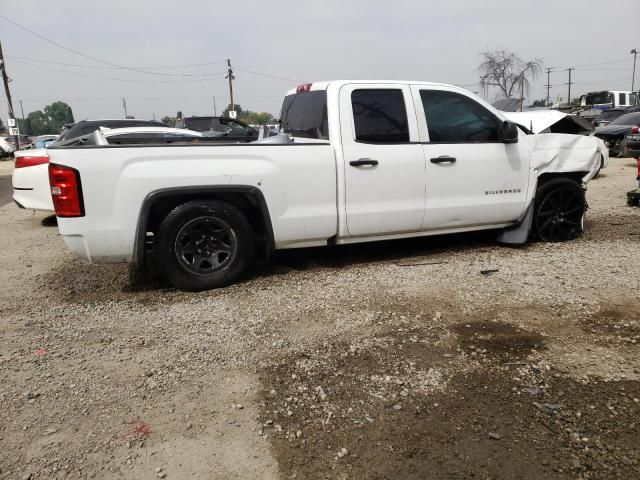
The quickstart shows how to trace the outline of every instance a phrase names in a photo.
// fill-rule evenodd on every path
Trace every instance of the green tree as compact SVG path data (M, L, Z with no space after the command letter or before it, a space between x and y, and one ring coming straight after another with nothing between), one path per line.
M31 136L34 135L30 119L28 118L27 118L23 120L21 119L17 119L17 122L20 133L22 134Z
M57 101L44 107L44 112L47 118L47 124L48 128L51 133L59 133L66 123L73 123L73 115L71 111L71 107L65 102ZM71 122L67 121L70 117Z
M33 135L41 135L51 133L46 116L42 111L38 110L28 114L28 119L32 127Z
M263 125L276 123L274 116L267 112L258 112L246 111L242 116L241 120L248 124L259 125Z
M161 118L161 122L166 124L170 126L171 127L175 127L176 121L176 117L166 116L165 116Z
M237 119L243 122L248 124L259 125L263 125L271 123L276 123L274 116L267 112L255 112L248 110L243 110L239 104L235 104L235 110L237 113ZM231 105L228 105L221 115L224 117L228 117L231 109Z

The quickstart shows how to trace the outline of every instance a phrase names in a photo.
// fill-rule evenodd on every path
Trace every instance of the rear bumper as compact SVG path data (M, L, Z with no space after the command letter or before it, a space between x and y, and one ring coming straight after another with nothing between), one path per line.
M12 176L13 196L14 201L24 208L29 209L48 211L54 211L50 190L47 165L38 165L34 166L15 169Z
M85 217L75 217L69 218L57 217L58 229L64 241L72 252L85 261L92 263L131 263L133 249L131 236L127 235L121 230L107 230L102 224L94 225Z

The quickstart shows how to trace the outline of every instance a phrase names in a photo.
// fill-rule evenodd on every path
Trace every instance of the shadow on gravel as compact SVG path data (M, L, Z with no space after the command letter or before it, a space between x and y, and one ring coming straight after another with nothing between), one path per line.
M51 215L46 217L41 220L41 225L45 227L53 227L57 226L57 219L56 215Z
M283 250L275 252L269 263L253 271L252 277L268 276L294 270L307 270L315 268L339 268L361 264L399 262L419 256L436 255L449 252L453 253L467 248L496 247L502 247L496 242L496 231L485 231L461 234L444 235L346 245L299 249Z
M332 345L282 360L261 372L264 388L261 419L284 478L391 479L512 479L575 478L590 479L637 478L640 473L640 445L638 441L638 404L634 399L640 397L640 383L630 381L580 384L568 377L551 372L521 355L503 351L465 374L457 361L458 354L446 354L420 331L412 330L384 337L363 346ZM500 329L495 334L513 337L513 332ZM517 340L522 354L527 349ZM440 378L432 372L443 372Z

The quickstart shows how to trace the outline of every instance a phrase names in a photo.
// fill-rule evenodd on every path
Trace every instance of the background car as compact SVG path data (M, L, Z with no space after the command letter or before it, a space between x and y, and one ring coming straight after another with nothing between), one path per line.
M15 136L4 136L0 138L0 148L1 150L0 155L4 156L13 153L16 149L15 140ZM19 149L24 148L28 146L31 142L26 135L19 135Z
M59 136L58 141L67 140L91 133L101 127L110 128L146 127L152 126L170 128L164 123L152 120L122 119L99 119L97 120L85 120L72 124L65 125L63 130Z
M626 108L614 108L606 110L599 114L593 121L595 126L602 126L607 125L621 116L627 113L631 113L640 112L640 107L628 107Z
M626 137L632 134L633 127L640 127L640 111L633 113L627 113L618 118L607 125L596 128L595 135L603 140L609 149L610 155L615 156L622 156L624 153Z
M15 166L12 178L13 194L14 202L21 208L49 211L53 211L54 209L51 197L48 172L49 159L46 147L15 152ZM112 129L100 127L102 134L110 144L134 144L152 138L156 138L163 143L170 142L172 138L181 139L186 137L203 138L202 133L189 130L155 126L119 128ZM53 143L49 143L45 146L49 146Z
M24 149L35 149L46 148L50 144L54 142L58 137L58 135L42 135L32 139L32 143Z

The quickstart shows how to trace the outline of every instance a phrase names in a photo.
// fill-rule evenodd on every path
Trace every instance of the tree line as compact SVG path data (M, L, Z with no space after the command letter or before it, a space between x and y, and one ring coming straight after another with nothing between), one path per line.
M17 123L21 134L35 136L49 134L59 134L63 128L65 124L74 123L74 116L71 108L66 102L60 101L56 101L49 105L45 106L43 110L37 110L29 113L25 119L17 119Z

